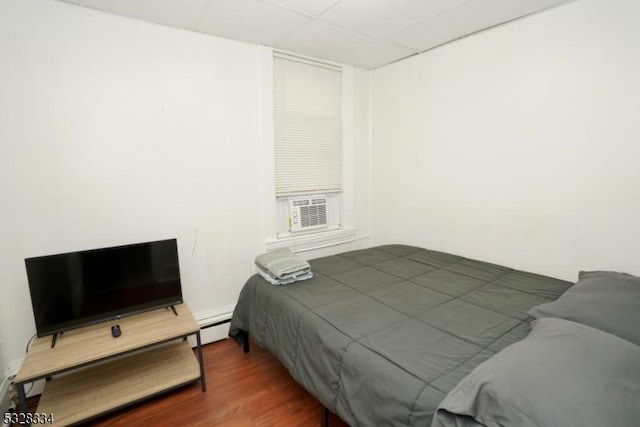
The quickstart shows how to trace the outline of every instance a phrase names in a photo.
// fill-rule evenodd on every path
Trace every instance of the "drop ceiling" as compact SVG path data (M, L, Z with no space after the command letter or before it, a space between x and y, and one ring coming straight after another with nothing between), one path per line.
M451 41L573 0L62 0L78 5L136 19L207 34L271 47L308 56L369 69L373 69L431 49Z

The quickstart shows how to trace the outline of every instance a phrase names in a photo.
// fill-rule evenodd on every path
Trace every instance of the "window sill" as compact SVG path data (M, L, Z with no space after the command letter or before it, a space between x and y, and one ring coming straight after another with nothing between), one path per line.
M327 230L319 231L314 233L300 234L290 234L276 238L267 239L265 243L267 251L285 247L291 248L295 252L304 252L352 242L368 237L364 236L357 237L355 227L351 226L347 226L340 229Z

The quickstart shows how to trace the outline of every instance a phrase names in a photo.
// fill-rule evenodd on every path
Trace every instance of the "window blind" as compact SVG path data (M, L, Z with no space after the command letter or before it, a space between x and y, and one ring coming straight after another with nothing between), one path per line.
M333 192L342 191L342 74L340 69L331 66L298 59L274 55L274 111L276 196Z

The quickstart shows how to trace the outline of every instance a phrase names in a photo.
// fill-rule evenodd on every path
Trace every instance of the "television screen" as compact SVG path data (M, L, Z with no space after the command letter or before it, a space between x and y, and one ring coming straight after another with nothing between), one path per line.
M39 337L97 322L156 308L171 306L182 302L181 284L176 239L158 241L29 258L25 262L37 333Z

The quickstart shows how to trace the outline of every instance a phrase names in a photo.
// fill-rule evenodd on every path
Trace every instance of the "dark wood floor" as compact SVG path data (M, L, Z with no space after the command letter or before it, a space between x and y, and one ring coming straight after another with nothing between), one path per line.
M164 426L222 426L245 427L289 426L320 426L321 405L307 392L292 379L285 367L271 354L252 343L251 351L245 354L234 341L227 339L203 346L207 392L201 393L200 383L196 383L93 421L85 425L101 427L144 425L157 427ZM344 427L348 425L332 413L329 419L329 427Z

